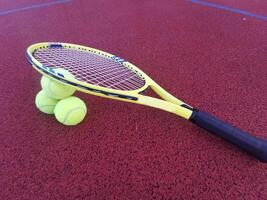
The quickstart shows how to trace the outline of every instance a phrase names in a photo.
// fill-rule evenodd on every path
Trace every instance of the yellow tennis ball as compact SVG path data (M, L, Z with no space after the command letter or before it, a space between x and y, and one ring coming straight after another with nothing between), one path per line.
M79 123L83 120L86 115L87 111L86 105L82 100L77 97L72 96L65 99L60 100L57 104L54 111L56 119L65 125L75 125Z
M56 105L58 102L58 100L48 97L45 93L46 92L42 90L36 95L35 102L35 103L38 109L43 112L48 114L52 114L54 113L54 109Z
M64 84L62 84L56 81L51 79L44 76L41 79L41 85L43 90L45 91L46 95L52 98L57 99L63 99L68 97L72 95L75 91L75 89L74 88Z

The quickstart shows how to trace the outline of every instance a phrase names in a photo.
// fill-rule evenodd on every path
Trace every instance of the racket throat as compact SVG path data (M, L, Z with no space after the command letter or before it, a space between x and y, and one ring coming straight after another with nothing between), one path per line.
M139 94L138 99L135 103L148 106L151 107L157 108L165 111L173 113L182 117L186 119L188 119L191 117L192 113L193 112L191 106L190 108L190 105L188 109L186 104L178 105L171 102L166 101L152 97L140 95ZM186 105L185 107L181 105Z
M157 94L164 100L172 103L183 107L193 111L193 107L183 102L175 97L165 90L159 85L156 83L154 83L150 86L153 91Z

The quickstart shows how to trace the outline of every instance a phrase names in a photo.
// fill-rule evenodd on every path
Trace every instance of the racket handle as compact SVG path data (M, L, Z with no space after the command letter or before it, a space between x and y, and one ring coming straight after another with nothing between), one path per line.
M263 162L267 162L267 140L255 137L249 134L218 119L214 117L208 113L196 110L194 110L192 116L191 114L190 121L191 121L200 127L205 129L214 134L232 143L254 156L258 159Z

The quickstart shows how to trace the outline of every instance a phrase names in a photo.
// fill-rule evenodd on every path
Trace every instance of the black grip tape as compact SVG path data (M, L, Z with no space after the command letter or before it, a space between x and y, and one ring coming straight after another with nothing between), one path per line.
M197 110L194 110L192 116L190 117L190 121L191 121L200 127L207 130L212 133L234 144L252 155L253 155L258 159L263 162L267 162L267 140L255 137L250 134L230 125L214 117L208 113Z

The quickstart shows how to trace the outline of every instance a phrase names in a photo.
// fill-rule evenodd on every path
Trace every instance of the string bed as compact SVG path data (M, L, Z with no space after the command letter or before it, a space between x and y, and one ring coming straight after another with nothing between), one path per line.
M138 89L145 85L145 81L141 77L122 64L111 59L97 54L76 49L60 48L45 48L43 49L39 49L34 52L33 57L46 67L55 68L62 68L74 75L77 80L91 84L108 88L119 90L126 90L126 91Z

